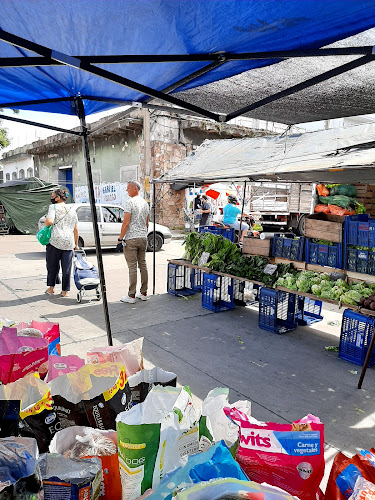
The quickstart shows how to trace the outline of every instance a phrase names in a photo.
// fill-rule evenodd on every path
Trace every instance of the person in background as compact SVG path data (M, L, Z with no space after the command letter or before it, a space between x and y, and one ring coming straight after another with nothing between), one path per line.
M52 296L54 293L54 288L57 282L60 263L62 270L62 286L61 297L67 297L70 289L70 282L73 253L73 249L78 249L78 219L75 210L67 207L65 203L67 195L66 191L62 189L57 189L51 195L51 203L46 217L45 226L52 226L50 241L46 248L47 285L48 287L45 293Z
M194 198L193 210L199 210L201 207L202 200L201 199L201 195L198 193L196 196L195 200Z
M137 181L129 181L127 187L127 192L129 197L124 206L124 217L120 234L118 240L118 247L123 246L124 253L129 271L129 288L128 295L121 298L121 301L127 303L135 303L136 297L144 301L148 299L147 293L148 285L148 274L146 260L147 239L149 219L149 208L147 202L139 195L140 185ZM141 274L141 284L140 293L136 295L137 275L137 264Z
M200 222L200 225L203 226L207 225L211 214L211 206L209 202L208 203L208 199L207 195L202 195L202 200L201 207L199 211L202 215Z
M223 223L229 227L234 229L240 231L240 236L239 243L242 244L244 236L246 235L249 228L249 225L243 222L240 229L240 223L237 219L237 215L241 214L241 209L237 205L238 202L236 196L228 195L228 204L224 207L223 212L224 216ZM251 218L247 213L243 213L243 216Z

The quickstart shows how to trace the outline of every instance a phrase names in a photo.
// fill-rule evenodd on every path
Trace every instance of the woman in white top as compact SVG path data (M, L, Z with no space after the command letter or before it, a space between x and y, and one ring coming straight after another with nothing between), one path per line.
M61 262L62 274L62 287L61 296L66 297L70 289L70 280L73 255L73 249L78 249L78 221L76 211L65 204L67 193L64 189L56 189L51 196L51 204L48 211L45 226L52 226L50 242L46 247L47 287L46 293L50 295L54 294L54 289L58 276L59 269Z

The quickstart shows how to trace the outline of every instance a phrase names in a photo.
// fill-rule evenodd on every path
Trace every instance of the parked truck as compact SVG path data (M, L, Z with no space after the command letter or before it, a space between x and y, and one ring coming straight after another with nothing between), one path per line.
M305 216L314 212L314 208L316 204L316 183L282 183L260 182L253 182L248 184L245 199L245 205L250 214L261 215L262 226L277 228L287 228L291 227L297 230L302 236L304 231Z

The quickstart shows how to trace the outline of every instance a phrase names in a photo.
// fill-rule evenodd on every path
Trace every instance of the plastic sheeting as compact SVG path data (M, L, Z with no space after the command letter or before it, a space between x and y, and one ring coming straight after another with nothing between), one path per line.
M4 206L6 213L6 222L9 227L13 225L21 232L27 234L35 234L38 230L38 222L40 218L47 213L50 204L51 195L54 190L63 187L58 185L45 182L35 178L31 178L21 181L11 181L8 183L0 184L0 203Z
M355 127L333 129L289 136L215 140L206 140L196 151L167 173L160 177L159 181L171 183L200 184L222 180L236 180L243 179L258 180L262 179L269 180L317 181L340 182L347 175L351 176L351 182L358 169L362 169L360 176L354 178L373 183L375 162L375 125L360 125Z
M149 1L127 0L2 0L0 28L18 36L71 56L125 54L192 54L222 51L234 53L260 51L317 48L368 29L374 26L375 6L374 1L300 0L281 1L277 0L155 0ZM75 68L60 66L0 68L0 103L59 98L81 95L130 101L143 101L146 97L140 93ZM165 89L207 65L205 61L151 64L111 64L98 66L158 90ZM265 66L276 61L230 61L180 87L184 90L226 78L254 68ZM27 106L27 109L72 114L76 113L69 101ZM36 56L32 53L0 41L0 58ZM85 101L85 111L89 114L113 107L112 103Z

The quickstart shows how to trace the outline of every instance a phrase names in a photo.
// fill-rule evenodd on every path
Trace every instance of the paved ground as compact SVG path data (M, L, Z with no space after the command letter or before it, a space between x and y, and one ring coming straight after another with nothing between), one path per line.
M210 389L220 386L231 388L230 400L247 399L252 400L252 413L257 419L290 422L309 413L319 416L325 425L326 457L328 464L338 449L350 454L374 445L375 437L374 423L375 419L375 369L368 369L362 391L356 388L360 367L338 359L336 354L325 350L326 345L338 345L340 326L328 326L329 321L341 320L341 313L333 308L324 311L324 321L308 327L300 327L296 330L280 336L259 329L257 310L253 307L237 308L233 311L215 314L201 307L199 294L186 300L166 294L166 263L169 258L181 257L183 252L181 241L174 240L157 254L156 265L156 296L145 302L139 302L133 305L119 303L119 298L127 292L127 272L124 257L111 251L105 251L104 258L112 330L115 343L127 342L140 336L144 336L144 356L148 365L157 365L177 373L179 382L190 386L197 400L203 399ZM63 354L75 353L83 357L88 348L106 345L106 336L101 302L85 300L81 305L76 302L74 284L70 298L50 297L45 294L45 271L44 250L36 241L34 236L0 236L0 315L20 321L44 318L61 323ZM151 270L152 254L148 254L149 269ZM88 257L95 262L95 255L91 252Z

